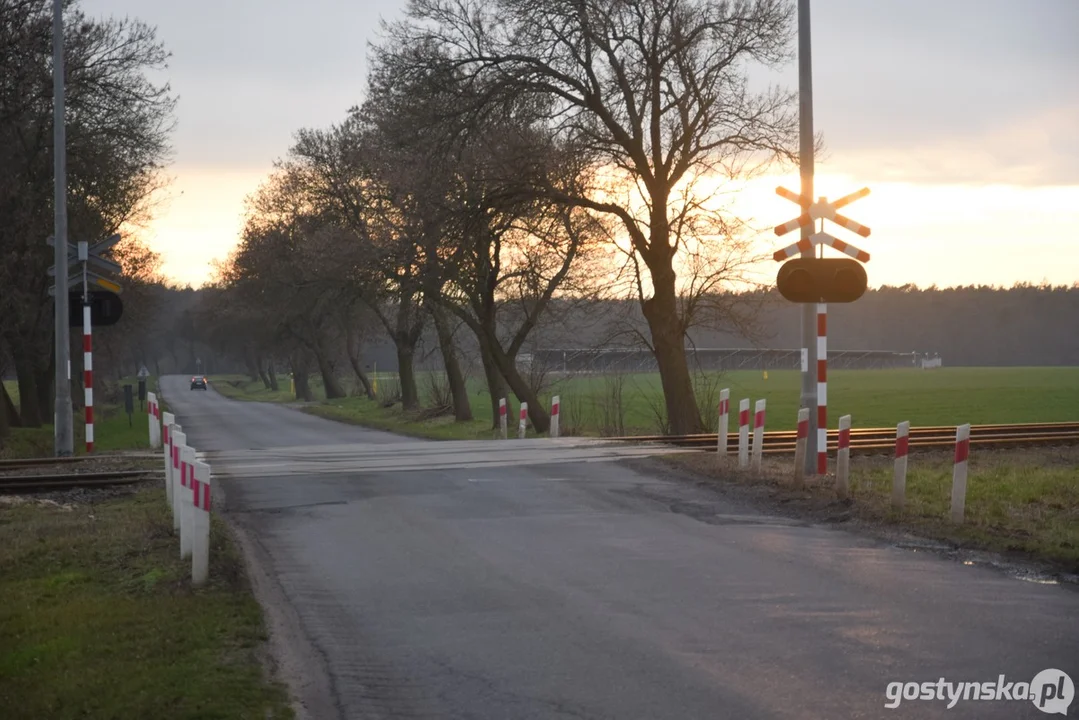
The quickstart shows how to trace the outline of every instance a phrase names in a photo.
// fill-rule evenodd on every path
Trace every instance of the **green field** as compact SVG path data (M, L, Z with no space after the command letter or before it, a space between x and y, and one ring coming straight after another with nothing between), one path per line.
M1079 368L941 368L930 370L840 370L830 373L828 385L829 427L835 427L839 416L850 413L855 427L892 427L905 419L915 426L1036 422L1079 421ZM540 397L548 408L552 394L561 395L563 434L652 434L665 430L663 399L657 374L596 375L550 379ZM782 430L795 428L800 389L800 373L784 370L771 372L741 371L701 374L695 378L697 400L709 430L715 427L719 389L730 388L732 414L736 413L740 399L767 400L767 429ZM488 437L489 396L480 379L473 378L468 383L476 422L456 428L450 417L416 423L398 410L387 410L363 398L352 397L306 408L310 412L348 421L439 437ZM241 376L212 378L218 390L233 397L278 402L290 401L286 377L276 394ZM432 406L434 374L421 372L419 387L424 406ZM379 374L380 394L386 395L395 382L391 374ZM517 399L510 397L511 417L516 418ZM312 383L318 398L323 397L319 383Z
M125 378L119 383L110 383L107 392L95 388L94 427L95 433L94 452L107 452L132 449L144 449L149 447L148 418L145 401L141 407L137 397L137 378ZM10 437L5 441L0 441L0 457L27 457L52 455L54 448L54 430L51 422L39 428L12 428ZM83 409L76 409L73 416L76 454L85 454L85 415ZM123 406L122 384L131 384L135 395L134 412L129 418ZM17 408L19 399L17 385L12 381L5 381L5 385ZM147 384L149 392L153 392L156 387L156 378L150 377Z

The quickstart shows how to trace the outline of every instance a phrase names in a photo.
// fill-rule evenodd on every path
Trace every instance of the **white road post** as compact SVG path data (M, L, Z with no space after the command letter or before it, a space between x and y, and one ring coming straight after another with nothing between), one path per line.
M718 457L725 461L728 451L729 413L729 403L730 389L722 389L720 393L718 412L718 425L717 448Z
M172 474L172 447L171 438L172 426L176 420L172 413L166 412L162 414L162 438L165 472L165 479L166 495L169 506L172 507L173 503Z
M905 504L905 490L908 458L910 421L903 421L897 425L894 470L892 494L892 507L898 510L902 510Z
M954 461L952 494L951 501L951 518L954 523L963 524L965 515L965 500L967 483L969 448L970 424L965 424L957 427Z
M761 399L756 402L754 418L753 445L753 470L760 473L762 467L763 441L764 426L765 424L766 399Z
M849 471L850 467L850 443L851 415L847 414L839 418L837 449L836 489L839 500L845 500L849 497L850 489Z
M749 399L741 399L739 407L739 468L747 468L749 464Z
M549 436L553 438L559 437L560 401L560 396L555 395L552 399L552 405Z
M211 500L212 496L211 469L209 465L200 461L194 462L193 494L192 543L192 582L195 587L203 586L208 580L209 562Z
M155 421L154 404L156 399L154 393L148 392L146 397L147 403L148 433L148 442L150 447L154 448L157 446L155 442Z
M518 436L519 439L523 439L526 437L527 417L527 402L522 402L520 406Z
M508 439L508 410L506 398L501 398L499 402L499 419L502 439Z
M192 551L193 523L194 510L193 499L193 471L196 458L195 449L185 444L181 449L182 481L184 485L181 494L182 504L181 513L181 558L186 558L190 556Z
M169 432L172 440L172 487L173 509L173 528L178 532L182 530L182 496L181 453L187 437L183 433L180 425L174 424Z
M797 432L796 441L794 479L795 487L800 488L804 488L805 472L805 460L807 449L809 430L809 416L810 412L809 408L802 408L798 410L797 421Z

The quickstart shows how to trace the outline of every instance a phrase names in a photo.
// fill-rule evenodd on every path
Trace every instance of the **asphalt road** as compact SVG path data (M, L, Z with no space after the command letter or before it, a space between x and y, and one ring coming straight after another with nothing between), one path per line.
M489 467L417 467L419 454L401 451L407 472L381 469L223 478L226 511L251 541L255 577L285 651L281 659L312 718L608 718L620 720L747 718L1046 718L1031 701L983 700L903 700L898 709L886 709L889 682L1027 682L1043 669L1062 669L1079 685L1079 593L1065 587L1020 580L1000 572L735 507L691 483L670 478L652 461L543 464L542 458ZM214 453L286 446L319 446L400 443L395 436L322 420L286 408L225 400L214 392L188 391L186 378L164 378L164 394L195 448Z

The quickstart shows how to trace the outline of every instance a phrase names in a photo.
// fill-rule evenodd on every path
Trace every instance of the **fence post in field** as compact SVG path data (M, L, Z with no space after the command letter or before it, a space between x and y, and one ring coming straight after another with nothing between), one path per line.
M499 401L499 416L501 435L502 439L508 439L508 411L506 398L501 398Z
M747 468L749 464L749 409L750 401L748 398L740 400L739 411L739 468Z
M552 399L552 404L549 435L551 438L555 438L559 437L560 396L556 395Z
M909 421L903 421L897 425L893 482L891 503L893 508L897 510L902 510L905 504L905 491L909 445L909 435L910 425Z
M837 449L836 490L839 500L848 500L850 493L850 444L851 414L839 417L839 427Z
M794 483L795 487L800 488L804 487L805 471L805 458L807 450L809 423L809 408L802 408L798 411L797 422L797 430L795 456Z
M192 494L194 511L192 521L192 582L195 587L204 585L208 579L208 574L210 535L210 518L212 490L210 465L197 460L193 467L193 483Z
M967 484L969 449L970 425L964 424L957 428L954 459L953 480L951 503L951 518L954 523L960 524L964 523L965 509L965 500Z
M766 403L765 399L756 401L754 419L753 444L753 468L756 472L760 472L762 468L763 438L765 421Z
M725 460L728 453L729 408L729 397L730 393L729 389L721 389L718 410L718 422L717 453L721 461Z

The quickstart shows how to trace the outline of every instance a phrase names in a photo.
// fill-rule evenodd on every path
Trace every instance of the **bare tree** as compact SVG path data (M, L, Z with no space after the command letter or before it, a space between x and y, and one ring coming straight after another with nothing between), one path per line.
M536 193L618 220L641 267L640 299L660 371L671 432L688 433L702 429L684 346L687 323L680 304L675 258L682 243L710 236L720 243L726 238L722 226L703 233L698 223L685 222L697 214L698 195L678 191L706 176L720 180L746 177L778 158L793 159L797 126L792 95L779 91L753 92L747 78L747 64L777 65L788 59L793 12L789 0L576 0L412 0L408 21L391 26L384 48L406 72L421 73L450 57L456 70L483 93L463 94L460 113L476 116L511 97L530 96L544 112L546 125L590 162L593 171L571 187L536 186Z

